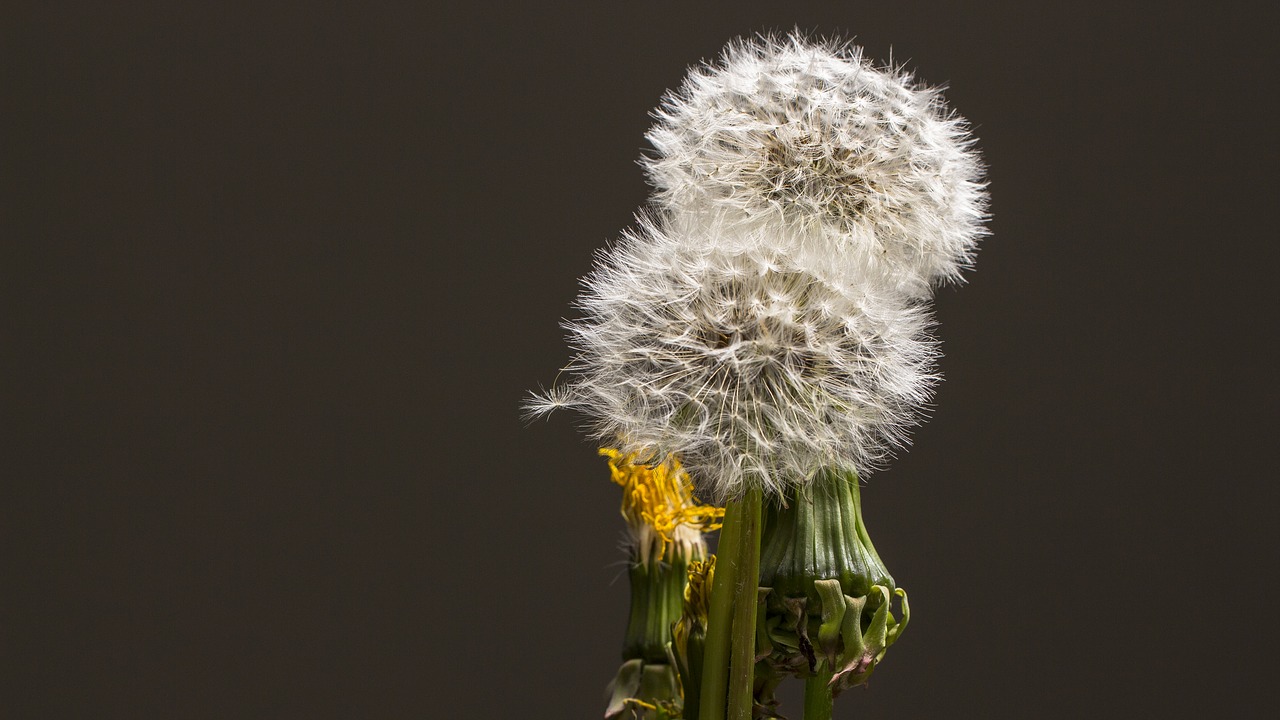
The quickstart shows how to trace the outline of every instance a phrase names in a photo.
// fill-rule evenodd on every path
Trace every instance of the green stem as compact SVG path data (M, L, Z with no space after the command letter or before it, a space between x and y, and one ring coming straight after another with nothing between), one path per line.
M747 489L742 501L741 528L738 535L737 566L734 587L730 674L728 693L728 720L751 720L754 702L753 697L756 642L756 617L758 605L762 496L760 488Z
M737 555L742 514L741 502L729 502L727 506L717 546L715 574L710 596L704 648L699 714L699 720L723 720L728 684L732 610L738 563Z
M828 673L821 673L806 679L804 695L804 720L831 720L833 713L833 700L828 683L831 677Z

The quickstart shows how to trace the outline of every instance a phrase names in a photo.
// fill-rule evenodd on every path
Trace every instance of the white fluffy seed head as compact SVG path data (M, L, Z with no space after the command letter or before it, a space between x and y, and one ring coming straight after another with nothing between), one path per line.
M964 120L947 111L936 91L918 86L902 71L875 68L852 46L812 42L794 34L732 43L717 62L693 70L683 85L665 98L649 137L657 153L643 161L656 188L652 212L616 246L601 254L578 302L583 318L566 325L577 354L567 382L528 403L534 415L567 405L584 413L593 435L641 462L675 456L687 467L703 499L727 500L753 485L777 494L808 482L823 468L853 469L865 476L902 444L932 395L936 354L927 304L934 284L956 279L971 263L985 218L986 194Z
M914 297L927 297L934 283L960 279L961 270L971 265L977 242L984 233L986 199L981 166L963 119L948 111L936 90L914 84L910 75L898 70L874 68L855 46L811 41L794 32L786 37L763 36L730 44L716 62L694 69L679 89L666 95L648 137L657 152L644 160L660 204L675 213L719 227L765 227L781 241L810 246L863 280L873 277Z
M748 484L776 493L808 480L819 468L837 466L868 472L906 439L905 433L931 395L935 344L926 333L931 319L921 303L875 283L849 284L845 272L800 264L784 249L736 237L695 237L668 214L662 213L640 221L638 229L601 257L578 302L584 318L566 325L578 355L569 367L573 379L530 404L535 414L567 405L588 417L592 434L644 459L677 455L698 485L698 492L720 500L738 495Z

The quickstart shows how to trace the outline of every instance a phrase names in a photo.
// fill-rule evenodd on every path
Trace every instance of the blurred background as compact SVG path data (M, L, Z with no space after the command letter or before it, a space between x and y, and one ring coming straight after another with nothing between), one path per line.
M968 284L936 296L945 380L911 450L866 483L863 509L878 550L913 602L911 628L866 688L841 697L836 717L1076 718L1258 716L1275 670L1275 439L1276 183L1274 17L1249 4L835 2L258 4L139 2L6 8L0 21L5 414L0 639L5 717L598 718L618 660L628 601L616 486L569 414L526 426L517 409L528 390L551 384L569 356L560 326L596 251L624 230L649 193L637 161L659 96L736 34L795 27L857 40L872 58L905 64L972 122L989 171L993 221Z

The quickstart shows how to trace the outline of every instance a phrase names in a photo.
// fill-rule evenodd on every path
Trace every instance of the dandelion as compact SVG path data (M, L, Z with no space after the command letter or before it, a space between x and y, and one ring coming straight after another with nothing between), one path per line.
M719 528L724 509L697 503L692 494L692 481L677 459L671 457L653 465L643 464L613 448L602 448L599 453L607 458L613 482L622 488L621 512L628 525L629 570L631 609L623 647L623 662L612 683L605 718L631 717L649 720L680 717L686 695L684 687L698 680L691 676L690 649L687 638L677 652L672 646L672 627L683 618L688 601L687 580L691 571L700 574L709 557L703 534ZM701 659L695 637L693 651L697 664Z
M677 459L669 456L664 462L656 465L638 464L634 455L625 455L615 448L602 448L599 453L607 458L612 481L623 489L621 513L628 526L630 542L640 563L648 564L654 557L663 558L672 553L685 558L700 559L704 556L706 547L701 534L719 529L724 512L722 508L698 503L692 493L693 486L689 475Z
M700 484L700 491L718 500L740 496L748 486L776 495L808 480L816 469L832 465L870 470L907 439L906 432L931 394L936 346L926 332L931 320L924 306L878 285L848 285L839 273L801 266L781 248L701 237L697 243L673 232L667 214L648 218L606 256L588 280L579 304L586 317L568 326L578 355L569 368L576 377L534 405L537 412L568 405L588 416L594 437L619 442L621 451L642 458L679 457Z
M986 199L980 164L963 119L949 112L937 90L919 85L903 70L875 68L856 46L810 40L794 32L786 37L762 36L729 44L719 60L692 71L679 89L666 95L648 138L657 152L645 161L658 201L677 213L711 225L764 229L769 238L843 268L854 281L877 277L916 296L926 296L932 282L960 279L960 272L971 264L985 216Z
M565 324L575 353L568 380L528 403L533 415L567 406L585 415L591 435L617 446L613 459L648 469L645 482L656 481L676 456L701 495L726 503L715 578L703 612L687 609L675 632L682 647L697 629L705 632L698 706L683 711L702 720L777 718L773 687L789 674L806 679L805 720L829 719L834 695L867 679L908 624L907 598L875 551L863 522L859 481L902 447L932 396L937 354L929 305L933 288L970 268L987 213L982 169L964 120L948 110L936 90L918 85L904 71L874 67L855 46L813 41L794 33L733 42L718 60L693 70L679 89L666 95L648 137L655 152L643 161L655 190L653 206L619 242L600 254L577 302L582 318ZM685 499L642 517L653 557L661 557L681 541L664 529L683 516ZM676 706L655 695L655 702L629 696L659 717ZM688 665L688 659L671 656L668 665Z

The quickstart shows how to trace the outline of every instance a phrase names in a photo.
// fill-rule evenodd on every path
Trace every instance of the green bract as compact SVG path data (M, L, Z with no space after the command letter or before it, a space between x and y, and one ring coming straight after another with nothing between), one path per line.
M762 542L757 643L756 696L758 717L775 717L777 704L772 691L785 675L822 680L832 695L864 682L905 628L910 615L906 592L896 586L871 542L862 519L858 479L855 473L824 471L808 487L795 491L787 505L773 504L768 508ZM901 597L901 620L891 613L892 598Z

